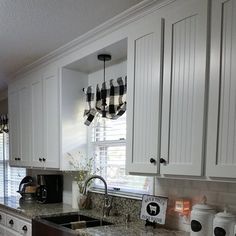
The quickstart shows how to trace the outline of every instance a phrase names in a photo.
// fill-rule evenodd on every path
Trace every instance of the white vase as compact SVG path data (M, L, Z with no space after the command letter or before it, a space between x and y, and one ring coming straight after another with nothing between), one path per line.
M80 193L78 185L76 181L72 181L72 208L80 210L79 209L80 198L82 194Z

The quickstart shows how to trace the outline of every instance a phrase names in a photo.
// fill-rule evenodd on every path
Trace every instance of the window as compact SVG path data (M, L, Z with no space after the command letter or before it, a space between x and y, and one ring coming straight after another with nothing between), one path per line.
M22 179L26 174L26 169L24 168L10 167L9 164L9 135L6 133L0 133L0 197L9 196L19 196L19 195L16 191L18 190L19 186L19 184Z
M151 193L152 189L152 184L153 180L151 177L126 175L125 173L126 151L126 114L125 114L116 120L102 119L104 118L96 117L96 118L91 126L91 137L92 149L95 155L95 168L99 168L99 174L105 178L107 182L109 190L142 194L145 193ZM104 187L99 180L95 180L95 188L100 187L104 188Z

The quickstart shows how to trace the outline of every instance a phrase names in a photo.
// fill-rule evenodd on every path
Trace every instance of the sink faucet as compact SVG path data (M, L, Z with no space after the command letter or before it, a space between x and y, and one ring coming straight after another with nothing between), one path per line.
M87 185L90 180L98 178L99 179L104 183L105 189L104 201L103 212L103 217L105 217L109 216L110 211L112 207L111 204L110 202L109 204L108 192L107 188L107 184L104 178L98 175L93 175L91 176L87 179L86 180L84 184L84 189L83 194L87 195Z

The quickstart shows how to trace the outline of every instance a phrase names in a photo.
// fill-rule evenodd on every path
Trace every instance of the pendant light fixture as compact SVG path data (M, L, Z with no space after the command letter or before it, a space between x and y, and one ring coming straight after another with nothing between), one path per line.
M101 97L103 110L102 111L102 117L106 117L106 99L107 95L106 94L107 92L105 86L105 81L106 77L105 70L105 65L106 61L110 61L111 59L111 55L107 54L100 54L97 56L98 60L103 61L103 65L104 69L103 78L104 86L101 90Z

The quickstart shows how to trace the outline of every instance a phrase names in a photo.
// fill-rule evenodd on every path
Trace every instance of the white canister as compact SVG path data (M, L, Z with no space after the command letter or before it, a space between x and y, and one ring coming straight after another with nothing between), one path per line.
M193 236L208 236L212 235L213 221L214 217L216 213L215 209L211 206L206 204L206 199L205 197L202 204L198 204L194 205L192 210L190 219L191 227L190 235Z
M216 215L213 222L213 235L216 236L234 236L236 232L235 233L236 216L230 213L225 209L224 212L221 212L217 214Z

